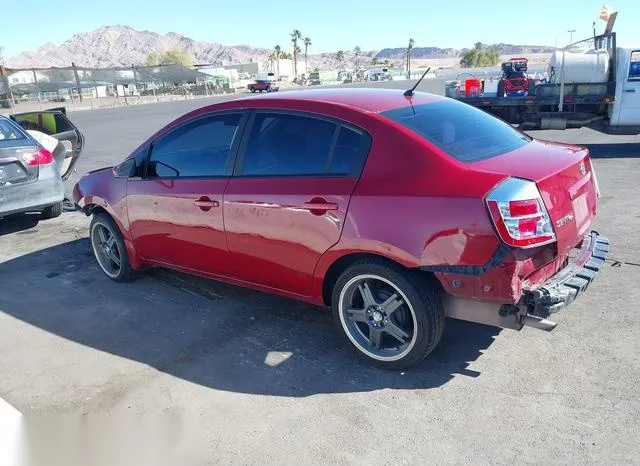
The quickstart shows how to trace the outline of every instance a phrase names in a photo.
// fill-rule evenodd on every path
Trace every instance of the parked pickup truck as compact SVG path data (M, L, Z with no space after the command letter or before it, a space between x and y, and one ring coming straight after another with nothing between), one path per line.
M640 48L621 48L616 46L616 33L610 32L572 44L555 52L550 61L548 73L550 77L548 82L539 82L529 79L527 91L518 96L505 92L504 78L498 82L497 91L487 92L492 83L487 81L481 82L479 92L463 92L447 87L448 96L483 110L525 130L538 129L563 129L587 126L606 133L640 133Z
M261 80L256 80L255 82L248 85L248 90L253 93L257 92L255 91L261 92L265 91L268 92L274 92L279 90L279 86L278 86L277 82L273 81Z

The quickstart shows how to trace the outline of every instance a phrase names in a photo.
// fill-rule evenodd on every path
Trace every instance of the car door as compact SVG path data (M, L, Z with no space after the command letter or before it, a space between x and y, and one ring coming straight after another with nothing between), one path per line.
M370 136L360 129L327 119L303 113L256 110L251 117L241 145L235 169L224 195L224 214L232 273L244 281L301 295L309 295L314 269L321 255L339 240L345 219L350 198L360 175L370 144Z
M19 124L37 140L42 143L39 139L32 131L43 133L56 139L62 143L52 151L56 161L59 166L62 179L67 180L73 171L77 161L84 147L84 137L80 130L69 120L63 107L44 111L20 113L9 116Z
M239 136L245 119L243 112L227 112L206 115L186 122L162 135L150 144L145 165L138 176L129 179L127 185L127 207L133 240L138 254L149 261L176 268L225 275L228 271L228 256L222 214L222 197L231 173Z
M620 96L619 111L619 115L617 125L624 126L640 126L640 50L634 50L630 52L629 66L622 78L622 95Z

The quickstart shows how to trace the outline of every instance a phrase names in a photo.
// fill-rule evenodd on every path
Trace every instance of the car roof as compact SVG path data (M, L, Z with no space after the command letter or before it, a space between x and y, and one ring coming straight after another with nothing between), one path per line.
M345 87L347 88L331 88L296 90L280 92L257 96L249 96L232 101L241 105L248 102L265 101L270 101L274 104L292 102L319 102L351 107L370 112L378 113L411 105L419 105L439 101L445 98L444 97L422 92L415 92L411 98L403 95L405 89L371 88ZM406 83L408 89L410 84Z

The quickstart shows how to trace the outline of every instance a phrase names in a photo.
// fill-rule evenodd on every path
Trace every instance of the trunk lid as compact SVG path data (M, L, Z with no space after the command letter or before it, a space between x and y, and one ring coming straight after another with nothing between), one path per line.
M26 152L32 152L35 150L34 146L11 147L4 144L0 144L0 189L8 187L33 180L38 177L38 166L31 167L26 165L20 156Z
M530 180L536 182L552 222L557 240L559 254L564 254L577 245L587 231L596 213L596 201L597 197L595 176L592 169L588 148L535 140L512 152L470 164L472 169Z

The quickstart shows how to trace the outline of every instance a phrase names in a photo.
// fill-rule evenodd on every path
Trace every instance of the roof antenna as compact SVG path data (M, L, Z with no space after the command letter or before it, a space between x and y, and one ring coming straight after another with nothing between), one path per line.
M403 95L409 97L414 95L414 92L417 87L430 70L429 66L427 69L412 88L407 90L403 93Z

